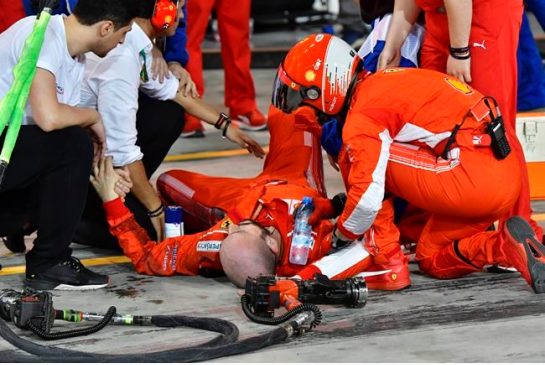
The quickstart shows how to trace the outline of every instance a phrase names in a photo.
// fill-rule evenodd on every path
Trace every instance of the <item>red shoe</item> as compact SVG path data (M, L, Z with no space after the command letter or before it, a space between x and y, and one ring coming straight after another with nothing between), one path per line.
M533 230L527 221L521 217L516 216L508 219L505 225L504 232L508 238L503 242L499 248L500 252L511 265L515 267L536 293L545 293L545 247L537 239Z
M185 122L183 130L180 136L183 138L200 138L205 137L204 132L204 128L202 124L201 120L185 112Z
M247 113L231 113L231 119L236 122L239 128L243 130L252 131L261 131L267 129L267 119L257 108Z
M390 258L388 263L383 265L379 264L372 264L367 271L380 271L389 270L389 272L383 274L371 276L366 276L367 287L372 290L381 290L394 291L403 289L411 285L410 273L408 265L409 261L408 257L404 255L401 249Z

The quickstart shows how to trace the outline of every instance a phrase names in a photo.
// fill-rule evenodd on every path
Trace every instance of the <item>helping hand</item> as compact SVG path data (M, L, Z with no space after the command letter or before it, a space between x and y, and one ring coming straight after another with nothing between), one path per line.
M158 77L161 84L166 79L170 78L170 74L169 69L167 63L164 59L162 52L154 45L152 49L152 77L155 81Z
M125 167L121 168L117 168L113 170L118 174L119 178L115 185L114 191L120 196L123 202L127 194L131 191L133 184L128 169Z
M377 71L382 70L388 68L392 68L399 67L401 58L400 52L399 48L398 50L391 49L390 47L385 47L379 56L378 61L377 67Z
M179 81L179 86L178 90L179 92L183 90L183 94L185 97L190 96L194 98L198 98L200 96L197 90L196 84L192 79L188 71L184 68L177 62L171 62L168 67L170 71Z
M239 128L232 124L230 124L227 128L226 136L231 142L239 144L242 147L246 149L251 153L255 155L256 157L261 158L265 155L265 151L263 149L255 140L239 129Z
M337 162L336 158L329 154L327 154L327 158L330 165L335 171L339 172L340 170L340 169Z
M105 148L106 138L104 124L99 114L98 119L92 124L86 127L90 134L94 149L93 164L97 164L101 158L103 158L105 152Z
M334 250L338 250L343 248L349 245L352 241L344 236L336 227L332 235L331 241L331 245Z
M156 232L157 236L157 237L156 241L159 242L163 241L165 237L164 236L164 228L165 218L164 211L163 213L159 215L156 217L150 217L150 220Z
M346 200L346 194L340 192L331 199L323 198L314 198L314 209L312 213L309 218L309 224L314 225L325 219L332 219L338 217L343 211Z
M119 196L116 192L116 184L120 178L113 168L111 155L100 159L98 163L93 165L93 175L90 176L90 180L93 186L104 203L115 199Z
M471 72L471 58L465 59L463 60L457 59L449 55L447 62L447 74L451 75L457 78L461 81L467 83L472 83Z

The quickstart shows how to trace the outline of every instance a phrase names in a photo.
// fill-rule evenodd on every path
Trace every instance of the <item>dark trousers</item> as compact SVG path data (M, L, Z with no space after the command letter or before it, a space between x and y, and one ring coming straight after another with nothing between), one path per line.
M3 182L0 188L0 237L20 231L31 223L37 230L37 237L32 248L26 255L26 266L27 274L34 274L42 272L61 261L70 257L71 253L69 246L83 210L87 193L93 153L93 149L88 133L80 127L72 127L46 133L37 126L22 126ZM0 146L3 146L3 137L0 141Z
M138 134L136 143L140 148L144 156L142 160L148 179L153 175L182 131L184 124L184 109L177 103L170 101L161 101L149 98L141 93L139 97L139 108L136 123ZM88 196L82 220L78 227L74 240L75 242L95 247L119 249L117 239L109 233L109 229L101 201L94 189L90 187ZM137 221L148 233L152 239L156 239L156 233L147 214L147 210L134 195L128 194L124 204L131 210Z

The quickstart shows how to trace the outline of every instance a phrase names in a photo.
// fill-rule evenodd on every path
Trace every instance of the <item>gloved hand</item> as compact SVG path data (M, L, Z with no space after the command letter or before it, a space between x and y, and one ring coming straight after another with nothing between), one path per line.
M330 219L338 217L343 211L346 200L346 193L339 193L331 199L323 198L318 198L314 199L314 210L309 219L309 224L313 225L324 219Z
M332 249L337 250L341 249L346 246L350 244L352 241L344 236L336 227L333 233L331 243Z

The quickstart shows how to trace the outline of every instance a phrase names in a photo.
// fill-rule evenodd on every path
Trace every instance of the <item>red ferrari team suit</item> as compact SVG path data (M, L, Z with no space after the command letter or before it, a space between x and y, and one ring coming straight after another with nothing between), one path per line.
M257 108L255 98L255 91L252 74L250 70L251 54L249 41L250 33L249 25L251 0L239 0L235 2L227 0L194 0L187 2L187 49L189 53L189 61L186 67L196 85L199 94L204 96L203 59L201 46L205 36L207 27L212 10L216 12L221 43L222 64L225 71L225 104L230 110L230 115L245 114Z
M316 127L314 122L305 122L309 120L314 120L314 112L308 108L302 108L297 114L287 115L272 106L267 114L271 120L270 133L269 152L265 160L263 170L257 177L247 178L213 177L183 170L172 170L160 176L157 182L158 189L163 199L168 203L182 206L186 213L186 226L196 227L200 230L208 229L218 221L218 211L226 212L234 208L249 186L257 181L265 181L279 179L291 181L295 179L302 179L306 180L305 184L318 191L321 195L326 196L323 174L323 169L319 137L320 130Z
M505 121L505 127L511 138L511 147L522 167L526 166L522 147L516 137L517 85L517 50L523 10L522 0L472 0L472 7L473 12L469 45L471 52L471 86L485 95L493 96L499 104ZM421 67L445 72L450 46L448 20L442 0L416 0L417 4L425 11L426 33L421 51ZM527 171L524 167L522 170L521 189L519 197L511 212L511 215L521 215L530 222L538 237L542 236L543 230L531 217L532 212L530 203L529 186Z
M226 237L229 224L249 219L264 227L272 227L280 233L283 247L282 254L276 269L276 274L282 276L298 275L305 279L310 278L316 273L322 273L332 278L343 278L350 277L364 270L369 266L371 259L363 243L359 241L344 249L330 254L333 225L327 220L313 226L314 244L310 252L307 266L289 264L289 256L294 209L304 196L319 198L325 196L323 184L321 152L317 131L299 129L298 125L310 125L311 123L298 123L297 119L307 119L303 112L291 115L284 114L272 108L269 114L271 133L270 150L262 173L256 177L248 179L213 177L178 170L167 172L159 177L158 188L164 198L179 204L189 213L194 206L192 202L197 201L201 204L200 209L206 209L206 205L227 211L227 216L204 232L167 239L160 243L151 241L119 199L106 203L105 207L112 234L116 236L125 254L130 258L138 272L149 274L164 275L182 274L187 275L198 275L222 270L218 255L222 240Z
M337 222L337 228L346 238L355 239L374 230L380 230L382 223L375 221L376 213L392 209L390 202L383 206L385 194L399 197L430 213L418 239L416 257L422 270L432 276L440 278L452 278L483 269L484 265L497 263L506 264L497 249L503 237L501 232L485 231L496 219L506 217L519 195L521 166L513 152L502 160L497 160L490 145L491 138L485 131L490 118L483 101L483 95L455 78L433 71L421 69L390 69L364 77L357 83L343 130L343 144L339 157L339 164L348 192L346 207ZM389 239L381 232L383 254L388 256L388 250L394 246L396 236ZM456 124L460 126L453 144L448 147L448 141ZM384 231L393 232L390 224Z

